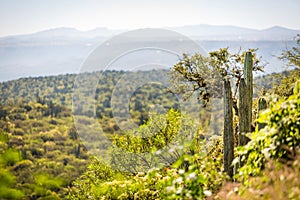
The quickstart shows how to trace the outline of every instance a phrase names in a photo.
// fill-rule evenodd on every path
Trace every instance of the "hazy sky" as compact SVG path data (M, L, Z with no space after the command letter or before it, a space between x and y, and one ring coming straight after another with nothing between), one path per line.
M268 28L277 25L295 29L300 29L300 0L104 0L4 0L0 0L0 36L29 33L52 28L61 27L73 27L82 30L87 30L100 27L133 29L138 28L176 26L198 24L231 25L260 29Z

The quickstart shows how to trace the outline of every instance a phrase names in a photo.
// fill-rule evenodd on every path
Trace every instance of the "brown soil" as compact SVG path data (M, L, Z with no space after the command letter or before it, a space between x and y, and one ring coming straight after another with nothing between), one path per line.
M242 198L237 195L237 189L240 185L240 183L228 182L226 182L222 187L218 193L206 199L209 200L242 200Z

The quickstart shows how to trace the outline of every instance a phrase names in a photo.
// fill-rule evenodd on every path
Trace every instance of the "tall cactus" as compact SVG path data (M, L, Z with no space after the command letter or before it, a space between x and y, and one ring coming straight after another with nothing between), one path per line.
M224 96L224 132L223 136L224 164L224 170L232 179L233 175L233 166L231 165L234 158L234 143L233 122L233 104L231 87L229 79L225 79L224 82L224 90L223 88Z
M242 134L245 133L246 133L248 129L248 125L247 124L249 120L248 119L248 111L247 94L248 92L244 78L243 77L240 81L239 86L239 130L238 141L238 145L241 146L245 145L247 142L247 138Z
M251 52L247 52L245 56L244 69L244 73L245 83L248 90L249 103L252 103L248 105L250 106L250 110L248 111L250 116L252 117L252 106L253 88L253 57ZM251 117L250 119L252 119Z
M253 68L253 61L252 54L251 52L247 52L245 57L244 68L244 79L242 78L239 85L239 133L240 131L239 140L239 145L244 145L250 140L246 137L242 135L245 133L251 132L252 116L252 108L253 86L253 76L252 72Z

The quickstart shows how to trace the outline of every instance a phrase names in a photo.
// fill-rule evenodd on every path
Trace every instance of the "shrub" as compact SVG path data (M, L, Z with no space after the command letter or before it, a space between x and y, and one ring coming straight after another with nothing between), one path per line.
M68 196L69 199L87 199L92 198L96 199L102 197L97 194L97 190L96 188L102 183L107 181L107 182L111 181L115 179L122 179L122 175L118 173L108 166L102 161L95 158L94 157L92 163L88 166L86 172L84 172L75 182L74 180L73 186Z
M294 159L300 146L300 98L300 94L299 90L300 82L298 82L294 90L294 94L286 100L280 100L272 105L271 107L260 115L258 122L267 124L265 128L261 130L257 130L249 135L251 140L246 146L238 148L238 152L245 164L239 171L239 176L244 178L246 180L249 175L257 175L261 174L261 170L264 168L266 161L272 159L284 163Z
M29 160L23 160L18 162L14 165L13 169L14 171L25 170L31 168L33 164L33 162Z
M203 154L185 155L180 158L172 167L176 168L176 173L171 174L163 193L162 198L165 199L202 199L211 195L219 189L228 178L226 174L222 172L223 170L223 162L222 144L217 141L211 148L208 154Z
M193 133L197 132L196 125L190 117L177 111L170 109L166 114L156 115L152 115L147 122L136 129L127 132L121 136L116 136L113 141L114 146L112 149L112 166L119 170L128 172L132 174L136 174L143 171L144 172L152 168L162 165L170 165L176 161L187 149L186 146L190 146L190 141L193 136Z
M35 181L37 186L40 186L47 189L53 190L57 190L64 184L64 180L62 178L56 177L52 177L52 175L48 174L37 174L35 177Z
M122 174L112 169L99 160L94 160L87 170L74 184L74 186L68 197L70 199L146 199L157 199L202 199L207 196L211 195L211 193L217 191L227 177L226 175L222 173L222 146L220 143L216 143L209 152L209 155L204 154L184 155L180 157L180 159L171 166L162 169L154 168L150 169L146 173L140 172L135 175L130 175Z
M14 165L14 164L22 159L21 156L20 152L17 150L9 148L10 149L6 149L5 151L0 154L0 164L2 164L10 166Z
M23 136L25 133L23 129L19 128L14 128L16 129L12 129L14 130L12 131L14 135Z
M298 156L296 160L292 162L292 161L288 162L288 165L284 165L280 163L272 161L266 163L265 168L262 176L250 178L248 187L244 188L241 188L240 192L240 196L244 199L258 199L256 200L265 199L283 199L281 200L290 199L299 199L300 195L300 156Z

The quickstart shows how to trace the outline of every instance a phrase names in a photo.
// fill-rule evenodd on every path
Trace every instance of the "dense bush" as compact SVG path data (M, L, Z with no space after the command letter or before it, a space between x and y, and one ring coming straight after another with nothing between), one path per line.
M21 160L20 152L16 150L8 147L5 143L7 141L8 137L6 133L0 133L0 199L20 199L24 197L24 193L22 191L15 188L15 184L17 183L16 177L10 172L9 167Z
M87 171L74 183L74 187L67 198L72 199L146 199L202 199L206 196L210 196L214 192L221 186L226 179L226 177L222 172L222 153L213 158L207 156L195 154L196 155L183 155L173 166L161 169L152 168L145 173L141 172L135 175L135 176L122 174L117 172L98 160L94 160L93 164L89 166Z
M157 199L202 199L206 196L210 196L214 192L216 192L227 178L223 172L222 163L223 159L222 144L218 138L208 143L204 141L200 141L195 138L187 152L182 155L178 155L176 162L160 169L158 168L152 168L144 172L129 173L120 168L121 172L108 166L99 160L95 159L84 174L76 181L69 195L69 199ZM134 146L144 145L137 137L136 140L131 139L131 144L126 147L134 151ZM175 111L171 111L166 115L169 117L179 115ZM147 126L152 127L151 119L149 123L145 125L140 130L147 130ZM119 156L118 161L122 164L126 158ZM152 145L163 143L163 140ZM120 136L125 138L131 136ZM130 142L129 139L125 141ZM174 129L170 128L169 131ZM209 146L205 144L210 144Z
M133 130L128 131L121 136L116 136L113 141L114 145L112 149L112 159L111 163L113 167L119 170L129 172L136 175L139 172L144 172L154 167L159 167L159 165L170 165L177 160L184 151L188 151L188 147L190 144L194 135L197 131L195 124L191 118L186 115L172 109L165 114L157 115L152 115L146 123Z
M293 94L293 84L299 80L300 78L300 69L299 68L292 70L288 72L288 76L282 77L278 77L283 79L277 84L275 84L275 87L271 89L274 90L275 94L279 95L280 96L288 98L289 96Z
M265 123L266 127L261 130L257 130L248 136L252 139L245 147L239 147L238 152L242 160L246 163L240 170L239 175L247 179L248 175L259 175L264 168L266 161L271 159L283 163L294 160L300 147L300 82L298 82L294 89L294 94L290 96L287 100L279 100L275 103L271 103L270 108L261 114L258 120L259 123Z

